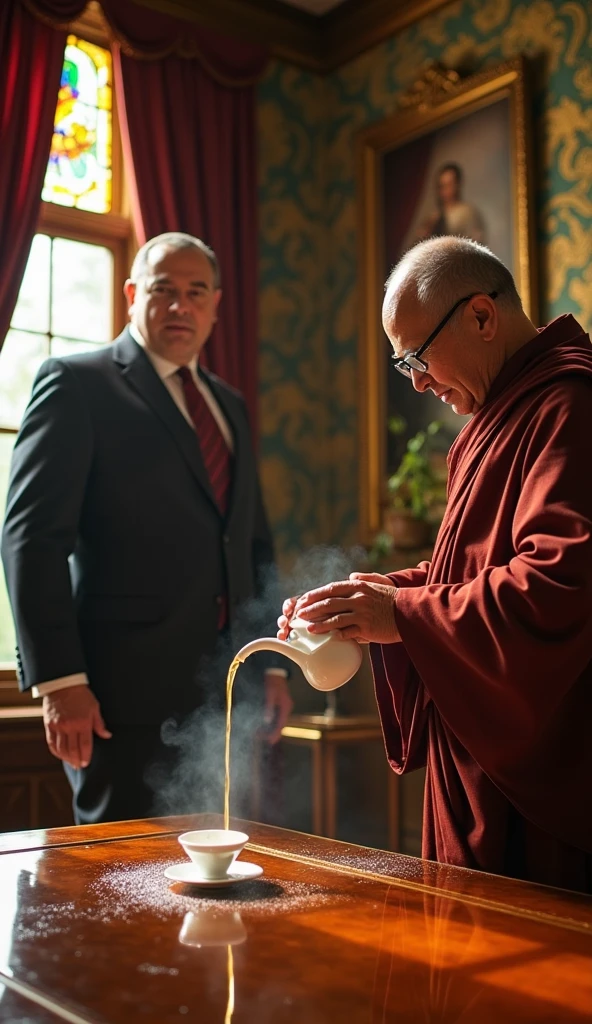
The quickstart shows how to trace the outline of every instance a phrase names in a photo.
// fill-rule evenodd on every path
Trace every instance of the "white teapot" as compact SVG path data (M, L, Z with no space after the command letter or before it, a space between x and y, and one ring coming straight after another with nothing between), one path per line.
M362 650L355 640L343 640L337 631L321 634L308 633L306 621L294 617L290 624L290 634L286 641L271 637L262 638L245 645L236 656L240 662L244 662L249 655L257 651L268 650L278 652L298 664L309 684L314 688L321 691L331 691L347 683L356 673L362 663Z

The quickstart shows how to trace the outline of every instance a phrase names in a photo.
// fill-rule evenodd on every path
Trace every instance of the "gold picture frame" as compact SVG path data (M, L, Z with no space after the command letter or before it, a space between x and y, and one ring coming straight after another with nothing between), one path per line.
M360 484L360 538L368 544L381 527L387 471L387 415L388 347L380 320L384 283L390 267L386 265L385 220L385 164L390 155L425 137L434 150L446 151L442 139L450 138L450 125L463 132L463 119L468 119L464 131L475 142L475 116L505 118L508 151L502 157L508 164L508 194L504 199L511 257L504 261L510 264L527 314L536 320L537 308L531 149L526 70L522 57L462 80L457 73L432 64L419 81L400 98L398 113L361 131L356 140L358 195L359 280L361 295L361 319L359 336ZM497 233L504 229L505 221L502 216L495 221ZM397 190L394 202L402 204Z

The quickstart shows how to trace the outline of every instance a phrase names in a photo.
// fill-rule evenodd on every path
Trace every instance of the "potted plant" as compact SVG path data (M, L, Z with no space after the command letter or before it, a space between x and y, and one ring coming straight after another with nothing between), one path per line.
M402 549L418 549L429 543L434 525L441 519L445 502L446 475L441 453L434 450L434 440L443 428L439 421L432 421L427 427L408 440L397 469L387 480L388 503L384 515L384 534L378 544L382 551L389 536L393 546ZM392 433L400 435L405 428L404 422L397 416L388 425Z

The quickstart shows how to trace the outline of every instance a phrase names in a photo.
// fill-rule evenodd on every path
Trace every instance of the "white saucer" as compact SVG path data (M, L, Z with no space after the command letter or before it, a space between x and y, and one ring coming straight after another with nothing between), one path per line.
M174 881L182 882L203 887L219 887L253 879L263 874L263 868L259 865L242 861L235 861L229 870L228 874L219 879L206 879L199 874L197 866L191 862L185 862L168 867L164 873L166 877Z

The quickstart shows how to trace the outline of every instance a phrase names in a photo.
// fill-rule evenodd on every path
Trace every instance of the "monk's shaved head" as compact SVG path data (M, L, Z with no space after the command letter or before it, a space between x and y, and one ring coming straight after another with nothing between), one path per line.
M392 271L386 283L383 316L385 323L392 322L401 303L415 301L435 322L462 296L477 292L486 293L497 292L501 304L518 312L522 309L521 302L512 275L500 260L485 246L469 239L453 236L446 236L427 240L416 245L404 255Z
M392 345L396 368L407 373L416 391L430 391L460 415L472 414L483 405L492 383L506 360L520 347L536 335L536 329L524 312L512 275L500 260L485 246L461 237L446 236L425 241L414 246L396 265L387 282L383 310L383 327Z

